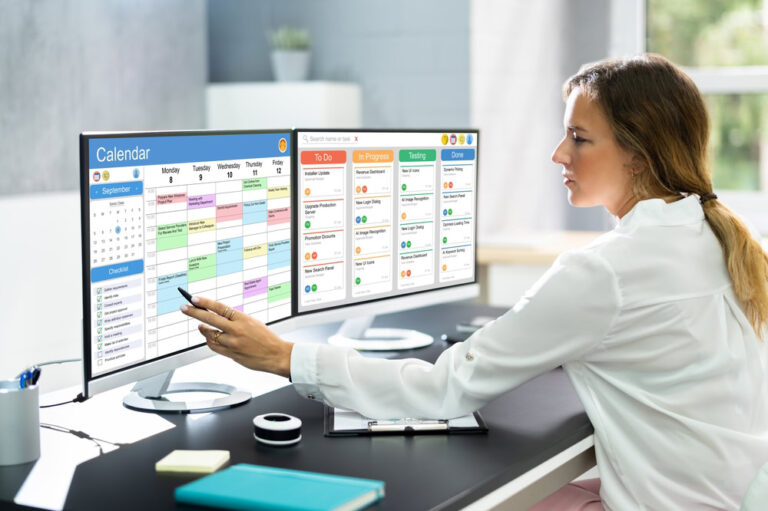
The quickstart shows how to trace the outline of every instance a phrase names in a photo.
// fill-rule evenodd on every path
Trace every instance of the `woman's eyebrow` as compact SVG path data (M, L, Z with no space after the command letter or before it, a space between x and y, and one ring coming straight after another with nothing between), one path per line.
M588 130L582 127L575 125L571 125L567 126L568 129L573 131L577 131L581 132L588 133Z

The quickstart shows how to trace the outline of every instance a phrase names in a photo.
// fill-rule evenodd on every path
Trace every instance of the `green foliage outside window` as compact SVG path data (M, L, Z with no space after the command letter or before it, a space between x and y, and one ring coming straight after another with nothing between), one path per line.
M647 51L662 54L679 65L693 67L768 66L768 13L761 0L647 0ZM738 94L706 95L712 125L711 144L715 187L721 189L759 190L760 186L760 162L768 157L768 93L762 94Z

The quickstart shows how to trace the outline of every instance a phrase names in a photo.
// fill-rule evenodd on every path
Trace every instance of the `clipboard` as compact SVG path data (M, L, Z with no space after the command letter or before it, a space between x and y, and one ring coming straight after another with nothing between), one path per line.
M389 435L443 434L483 434L488 432L487 426L478 412L454 419L442 420L431 420L407 418L384 420L376 420L367 418L355 412L330 407L325 404L324 409L324 435L330 437Z

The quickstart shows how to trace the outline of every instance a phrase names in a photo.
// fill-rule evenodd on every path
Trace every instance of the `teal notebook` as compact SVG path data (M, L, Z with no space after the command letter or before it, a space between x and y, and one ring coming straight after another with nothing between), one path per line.
M317 510L352 511L361 509L384 497L384 481L373 480L245 464L238 464L179 487L175 491L175 501L182 503L238 510Z

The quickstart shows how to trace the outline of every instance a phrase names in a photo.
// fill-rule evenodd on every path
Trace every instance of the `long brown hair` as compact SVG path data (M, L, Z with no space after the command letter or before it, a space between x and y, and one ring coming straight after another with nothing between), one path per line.
M713 193L711 174L708 165L709 118L700 91L689 77L666 59L656 54L644 54L635 57L605 60L585 66L565 82L563 92L566 98L577 87L601 108L607 118L619 146L633 155L634 178L632 191L635 199L662 198L669 201L692 194L703 196ZM721 245L735 292L751 325L760 339L768 324L768 256L743 223L730 209L715 198L702 202L705 217Z

